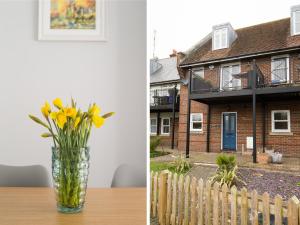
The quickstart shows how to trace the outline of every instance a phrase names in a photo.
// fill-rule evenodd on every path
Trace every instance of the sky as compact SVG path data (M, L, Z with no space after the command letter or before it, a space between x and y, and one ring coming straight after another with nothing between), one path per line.
M300 4L300 0L246 0L196 0L148 0L148 57L152 59L153 53L153 46L154 29L156 32L154 55L159 58L164 58L169 57L173 49L180 51L186 51L211 32L213 25L230 22L234 29L240 28L284 18L290 17L290 8L291 6Z

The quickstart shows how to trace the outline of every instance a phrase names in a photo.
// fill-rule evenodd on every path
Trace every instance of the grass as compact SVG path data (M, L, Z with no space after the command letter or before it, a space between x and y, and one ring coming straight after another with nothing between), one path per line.
M174 163L170 162L150 162L150 171L159 172L159 171L168 170L173 173L174 173L176 172L176 168ZM185 170L180 173L177 174L181 174L185 175L189 170Z
M150 158L153 158L162 156L170 154L169 152L161 151L153 150L155 151L150 151Z

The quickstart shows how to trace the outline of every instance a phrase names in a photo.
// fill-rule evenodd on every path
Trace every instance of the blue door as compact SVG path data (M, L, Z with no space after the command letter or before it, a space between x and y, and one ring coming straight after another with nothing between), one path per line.
M223 150L236 150L236 113L223 113Z

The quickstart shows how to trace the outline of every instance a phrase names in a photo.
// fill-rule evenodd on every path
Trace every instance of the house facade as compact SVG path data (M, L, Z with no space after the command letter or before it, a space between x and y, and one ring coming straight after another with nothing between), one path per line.
M178 147L178 135L179 109L181 81L178 72L177 67L179 58L179 54L175 51L170 55L170 58L159 59L155 58L150 60L150 134L152 137L159 136L161 141L161 145L165 147L170 148Z
M188 80L187 85L182 85L180 95L180 110L178 136L178 149L186 152L188 157L189 151L214 152L228 151L233 152L246 152L253 155L253 161L256 161L256 155L267 150L274 150L290 156L300 156L300 45L300 6L291 7L291 17L279 20L234 30L229 23L214 26L212 32L192 49L188 51L178 67L182 78Z

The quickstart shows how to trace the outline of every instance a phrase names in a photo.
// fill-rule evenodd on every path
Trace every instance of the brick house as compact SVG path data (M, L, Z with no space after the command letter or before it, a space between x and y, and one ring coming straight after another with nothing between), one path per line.
M186 152L188 157L189 151L214 152L228 151L233 152L245 152L252 153L255 163L257 152L263 152L267 149L273 149L282 153L286 156L300 156L300 38L300 6L293 6L291 10L291 17L279 20L234 30L229 23L214 26L211 33L198 43L193 49L189 50L181 61L178 69L183 79L187 80L188 85L182 85L180 92L180 109L178 139L178 149Z
M178 55L181 54L174 51L169 58L159 59L155 58L150 60L150 136L159 136L161 140L161 145L167 147L173 148L178 146L178 132L179 110L179 106L180 98L179 98L181 82L179 74L177 69L178 61Z

